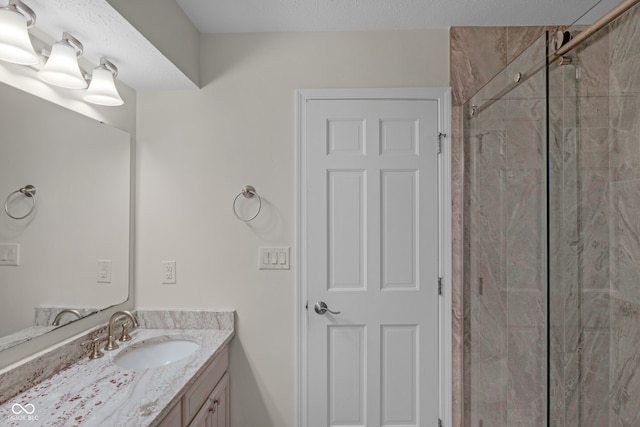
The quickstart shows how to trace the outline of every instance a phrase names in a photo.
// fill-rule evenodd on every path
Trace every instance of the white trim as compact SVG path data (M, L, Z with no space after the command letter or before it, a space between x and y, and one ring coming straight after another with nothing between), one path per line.
M306 274L307 265L302 256L307 241L305 228L301 225L306 224L306 194L302 191L306 186L304 179L306 148L306 105L309 100L343 99L373 99L438 100L439 132L448 135L443 139L442 150L439 160L440 246L440 273L443 285L443 293L440 304L440 347L441 351L440 368L440 417L445 427L452 427L452 309L451 276L452 265L451 240L451 89L447 87L432 88L362 89L317 89L296 91L296 153L296 202L297 234L296 255L299 267L296 273L297 305L296 312L297 340L296 344L297 372L297 427L307 427L307 353L307 318L306 311L307 295L303 280Z
M440 276L442 280L443 289L440 314L441 323L440 330L440 347L441 353L440 372L441 418L445 427L452 427L452 279L452 247L451 243L452 237L451 223L452 218L451 178L451 92L448 88L439 99L439 122L440 132L448 135L443 139L439 163L439 196L440 216L439 220L440 228Z

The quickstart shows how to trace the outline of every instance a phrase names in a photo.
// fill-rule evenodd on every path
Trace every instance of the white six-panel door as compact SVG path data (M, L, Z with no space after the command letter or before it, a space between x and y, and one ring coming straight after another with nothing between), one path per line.
M331 100L317 99L306 101L305 142L302 172L305 218L301 256L305 267L302 279L308 301L306 347L307 427L344 426L437 426L439 410L439 320L438 281L439 272L438 103L434 100L349 99ZM313 307L320 302L339 314L318 314Z

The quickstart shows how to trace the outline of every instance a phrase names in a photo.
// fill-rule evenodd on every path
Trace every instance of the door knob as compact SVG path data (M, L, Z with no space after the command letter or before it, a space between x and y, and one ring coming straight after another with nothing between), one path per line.
M332 314L339 314L342 312L336 312L329 309L325 302L321 301L320 301L315 304L314 309L316 313L321 315L326 313L327 312L331 313Z

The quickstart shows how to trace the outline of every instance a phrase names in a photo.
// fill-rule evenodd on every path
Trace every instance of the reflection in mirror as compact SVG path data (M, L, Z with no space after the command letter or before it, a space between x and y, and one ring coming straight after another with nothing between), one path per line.
M4 84L0 84L0 201L7 208L0 211L0 350L11 347L85 316L127 300L129 292L130 139L129 134ZM29 185L36 187L33 197L22 190Z

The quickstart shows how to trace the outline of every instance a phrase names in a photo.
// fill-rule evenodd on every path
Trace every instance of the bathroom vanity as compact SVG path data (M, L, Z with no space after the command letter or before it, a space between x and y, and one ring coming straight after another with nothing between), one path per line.
M174 427L201 426L229 426L229 358L228 345L234 335L234 312L138 312L141 327L130 333L132 340L127 342L118 341L119 349L104 352L104 356L94 359L84 357L44 381L9 399L0 406L0 417L11 426L24 425L25 421L36 421L29 425L56 426L129 426L133 427L152 426ZM0 380L15 382L18 377L1 374ZM104 330L100 330L100 350L105 346ZM91 340L91 335L84 342L76 341L67 345L77 346ZM24 380L29 382L29 372L24 372Z

